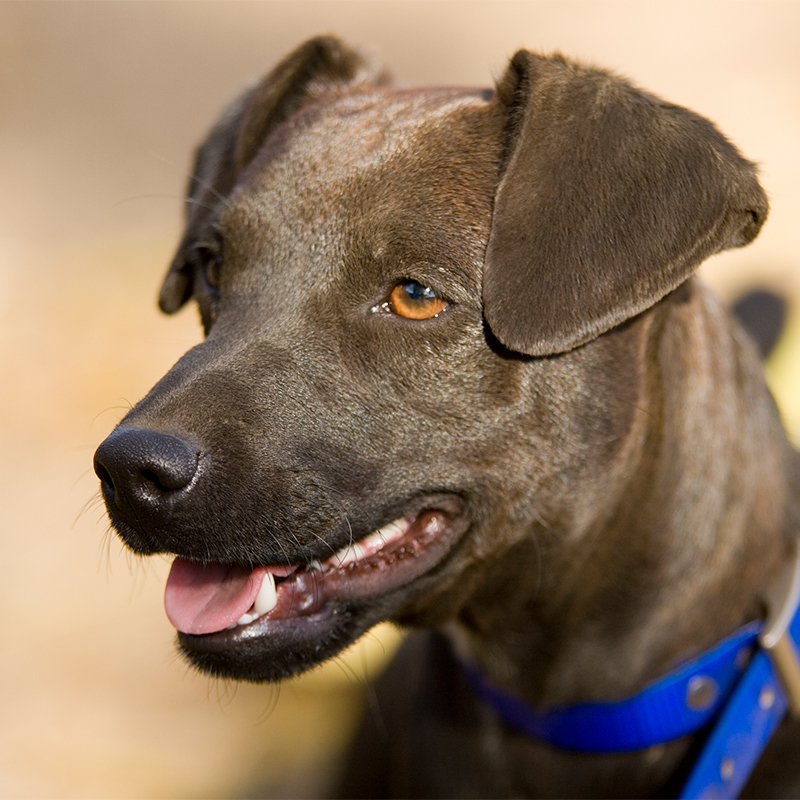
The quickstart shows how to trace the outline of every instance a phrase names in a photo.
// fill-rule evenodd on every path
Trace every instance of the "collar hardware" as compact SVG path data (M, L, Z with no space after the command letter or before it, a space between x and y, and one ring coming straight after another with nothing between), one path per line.
M710 677L706 675L696 675L690 679L688 684L686 701L689 708L694 711L704 711L712 707L719 697L720 692L719 687L716 682Z
M800 717L800 660L795 642L800 631L800 622L795 626L800 597L800 550L791 571L787 570L766 596L767 612L765 627L759 638L759 643L769 654L786 692L790 711L793 717Z
M792 637L787 631L768 651L774 667L782 682L787 694L790 714L795 718L800 716L800 663L795 643Z

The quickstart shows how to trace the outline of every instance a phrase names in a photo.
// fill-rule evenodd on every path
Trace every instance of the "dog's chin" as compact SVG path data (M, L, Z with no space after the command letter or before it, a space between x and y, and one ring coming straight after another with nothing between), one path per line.
M190 663L213 676L255 682L274 682L297 675L337 655L377 623L402 613L405 606L416 597L421 586L435 580L470 524L460 501L453 497L438 498L418 511L397 519L324 560L271 569L266 564L267 582L274 581L275 591L266 613L260 613L258 598L243 616L217 632L178 632L179 649Z

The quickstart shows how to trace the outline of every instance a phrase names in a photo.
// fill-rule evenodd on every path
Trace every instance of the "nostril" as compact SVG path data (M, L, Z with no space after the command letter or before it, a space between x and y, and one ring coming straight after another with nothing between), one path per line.
M145 469L141 471L141 477L147 482L153 485L159 492L168 492L178 490L185 487L186 483L178 476L170 475L165 472L159 473L153 470Z
M94 469L96 474L100 481L103 492L106 497L113 496L114 492L114 483L108 470L95 458Z
M128 508L136 512L163 513L169 510L180 492L189 488L197 472L199 460L199 450L193 443L172 435L141 429L123 427L115 430L100 446L95 454L94 467L107 502L113 503L120 508Z

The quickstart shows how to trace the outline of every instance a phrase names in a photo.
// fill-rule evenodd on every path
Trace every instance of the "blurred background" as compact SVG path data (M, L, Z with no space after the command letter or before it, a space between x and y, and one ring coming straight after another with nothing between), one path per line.
M0 576L0 796L24 798L298 797L319 795L368 695L364 681L379 671L397 636L383 628L347 657L302 680L278 688L226 685L191 673L174 655L172 631L161 609L166 563L132 561L109 533L91 467L92 452L120 417L201 335L193 309L165 319L156 312L155 295L180 231L182 193L193 148L227 100L301 41L317 33L336 33L379 54L402 83L489 85L518 47L563 53L617 70L644 87L709 116L756 162L772 201L771 218L754 246L714 258L703 271L730 302L754 287L782 292L790 302L787 329L769 364L770 380L795 438L800 430L800 325L800 248L797 242L800 196L800 4L774 0L634 2L619 1L425 2L61 2L0 2Z

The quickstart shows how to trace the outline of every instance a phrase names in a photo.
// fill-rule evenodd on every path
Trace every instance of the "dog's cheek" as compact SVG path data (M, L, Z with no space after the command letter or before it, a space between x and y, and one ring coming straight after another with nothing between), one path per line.
M497 406L482 408L486 428L493 431L493 441L482 441L484 463L482 485L472 486L472 531L428 594L406 607L398 621L412 625L439 626L458 620L470 629L491 630L499 623L492 610L503 607L502 597L518 600L532 587L541 586L553 555L580 542L571 542L564 532L584 529L581 521L591 514L603 516L603 504L610 504L625 478L626 448L632 455L640 443L644 381L640 352L646 345L649 320L623 326L582 349L551 359L510 360L504 365L483 364L498 393ZM513 464L505 455L514 452ZM474 408L481 402L472 397Z

